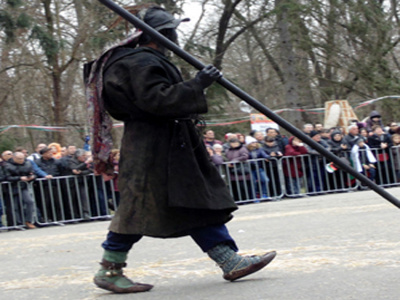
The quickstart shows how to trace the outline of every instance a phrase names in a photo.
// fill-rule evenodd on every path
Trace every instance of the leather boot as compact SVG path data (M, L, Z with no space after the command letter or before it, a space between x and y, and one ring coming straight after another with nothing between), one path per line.
M27 221L28 222L25 222L26 227L29 229L34 229L37 227L35 225Z
M116 293L135 293L148 291L154 287L152 285L133 282L124 275L123 274L122 268L126 267L125 261L128 253L122 253L111 251L105 251L105 254L100 264L101 266L100 270L96 274L94 278L94 283L100 288ZM117 262L109 261L113 260ZM105 259L108 258L109 260Z
M265 253L264 255L246 256L241 256L239 255L227 245L223 244L219 244L208 251L207 253L212 260L213 260L220 266L224 273L223 278L229 281L233 281L243 277L251 274L260 270L270 263L274 259L276 255L275 251Z

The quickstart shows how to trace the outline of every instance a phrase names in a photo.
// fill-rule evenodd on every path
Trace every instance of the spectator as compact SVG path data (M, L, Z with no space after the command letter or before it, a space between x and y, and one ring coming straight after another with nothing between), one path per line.
M391 149L392 156L394 168L395 168L396 180L396 182L400 182L400 134L394 133L391 137L393 145L393 146Z
M279 174L278 159L284 156L283 155L284 150L281 150L281 148L277 142L276 138L279 135L275 135L265 136L265 142L263 148L266 153L273 158L269 161L267 170L266 170L268 178L270 178L269 185L270 196L275 196L280 195L282 191L281 186ZM271 133L271 131L268 132Z
M347 144L344 143L344 138L342 133L339 129L331 133L331 138L327 141L330 148L331 152L343 160L347 164L349 164L349 159L348 161L349 156L347 151L349 150ZM328 185L329 183L328 189L331 190L340 189L346 186L346 182L345 178L346 174L340 170L334 172L328 172Z
M310 156L310 161L307 167L307 180L308 192L311 193L317 192L321 192L325 189L324 185L325 181L325 165L323 157L320 155L318 151L307 145L306 144L307 151ZM309 135L314 141L318 143L323 147L328 149L329 147L325 142L321 141L321 136L318 132L313 130Z
M344 139L343 134L339 131L334 131L331 133L331 137L327 142L330 148L332 153L339 157L343 157L345 156L345 152L348 148L346 143L344 143Z
M85 136L85 140L83 148L85 151L90 151L90 147L91 148L89 143L90 139L90 137L91 136L87 135Z
M39 223L50 223L48 222L63 220L61 213L61 200L59 197L57 190L57 182L53 180L41 180L35 182L33 186L35 195L36 203L38 210ZM46 179L52 179L61 175L62 168L60 161L53 158L53 152L51 148L45 147L40 150L41 159L36 160L36 163L41 170L43 170L45 176L37 176Z
M87 196L85 186L84 179L82 176L91 174L94 172L89 168L89 164L93 161L87 160L87 155L85 150L81 149L77 149L75 153L73 158L69 162L69 166L72 174L78 176L78 182L77 180L78 185L79 195L80 202L82 207L83 217L84 220L90 220L91 216L90 217L89 204L89 200Z
M230 147L230 145L229 140L233 138L237 138L238 140L238 136L234 133L229 133L225 134L225 141L226 141L223 145L223 153L227 153L226 152Z
M2 195L4 203L3 211L4 210L5 210L7 222L7 226L11 226L16 225L16 221L13 214L14 209L12 204L11 195L9 194L9 190L7 186L3 186L2 191ZM7 163L10 159L12 159L13 154L10 150L2 151L0 163L0 168L3 175L2 177L1 175L1 181L6 181L6 177L4 168Z
M283 152L274 137L266 136L265 139L265 141L263 145L263 149L269 156L277 158L281 158L283 156Z
M67 147L63 146L62 148L61 146L61 158L62 158L66 156L67 156Z
M219 166L223 164L224 161L223 160L222 156L217 156L215 153L214 148L208 145L207 144L206 149L209 154L211 160L215 166ZM215 146L218 144L214 145ZM221 144L220 146L222 147Z
M69 167L69 162L73 157L76 151L76 146L72 145L69 145L66 149L66 155L61 158L60 157L61 171L61 176L65 176L73 174L72 173Z
M28 156L27 159L31 161L33 161L37 160L41 158L40 151L42 149L47 147L46 144L42 143L40 143L40 145L39 143L35 149L35 152Z
M371 136L373 133L373 127L378 126L382 127L383 130L384 126L384 125L381 119L381 117L380 113L374 110L374 111L371 112L369 117L367 121L366 122L366 128L367 130L370 134Z
M314 129L314 126L312 124L308 123L306 124L304 124L303 127L303 132L307 135L309 135L311 131L315 130Z
M396 134L400 134L400 127L399 127L397 122L392 122L389 124L389 128L388 133L391 135Z
M75 179L71 177L67 178L64 178L60 180L62 198L62 202L64 207L65 216L66 220L74 220L77 218L74 216L79 216L78 201L78 197L77 192L75 186ZM59 159L61 176L69 176L73 175L72 171L70 168L70 161L73 157L76 151L76 146L72 145L67 145L65 156Z
M21 146L19 146L15 148L14 153L17 152L22 152L24 154L25 158L27 158L29 153L29 151L23 147Z
M363 127L359 129L359 137L363 138L365 143L368 143L368 140L369 134L366 128L364 127Z
M239 139L234 138L229 140L230 146L226 153L227 160L231 163L228 164L231 186L233 194L234 200L244 200L252 198L251 186L250 177L250 170L247 164L241 164L249 159L249 153L246 147L240 143Z
M280 153L284 153L285 146L288 144L288 139L280 134L280 133L277 129L273 128L267 128L266 131L266 138L269 137L274 138L276 143L279 148Z
M320 133L322 133L322 132L324 128L322 123L315 123L314 128L314 130Z
M259 131L257 131L254 133L254 137L261 146L264 144L264 136L263 132ZM246 143L247 145L247 140Z
M213 144L221 144L222 146L222 142L218 140L215 139L215 134L213 130L207 130L204 135L204 143L207 145L211 146L211 147L215 145Z
M348 133L344 138L344 142L347 146L347 149L351 149L354 145L360 136L359 133L359 127L355 124L351 124L348 128Z
M213 147L213 148L215 155L222 156L223 156L223 146L222 146L219 144L215 144Z
M300 194L300 179L304 176L303 171L303 160L298 156L304 155L308 153L307 149L299 138L293 136L289 138L289 143L285 146L285 150L284 155L289 157L284 158L283 165L283 172L285 176L286 180L286 187L288 196L296 196Z
M374 181L376 176L376 168L375 164L377 161L375 157L372 153L369 146L365 142L363 138L359 138L354 145L351 150L351 156L355 169L366 176L371 180Z
M378 173L376 179L377 184L389 184L394 182L394 178L392 166L390 156L390 148L392 147L392 143L391 139L388 134L384 133L383 128L377 124L376 126L372 128L372 135L369 136L368 140L368 144L377 158L377 167Z
M12 158L13 154L13 152L9 150L4 150L6 151L3 151L1 155L1 159L5 162L7 162Z
M210 156L212 162L213 162L215 166L219 166L223 164L224 160L224 158L222 155L222 150L223 146L219 144L215 144L212 148L211 146L206 146L208 152Z
M20 182L24 182L26 183L35 179L35 175L33 173L33 169L30 161L26 160L24 153L20 152L14 152L13 157L5 166L5 170L6 180L12 182L13 200L14 210L17 224L22 224L23 220L25 221L25 224L28 229L33 229L37 227L33 224L34 202L30 194L27 184L17 184ZM24 207L22 208L20 204L21 200ZM24 219L21 215L22 211L24 214Z
M262 148L256 139L248 136L246 143L247 148L249 152L249 158L257 161L253 161L250 163L251 171L255 187L256 196L257 198L261 197L265 199L270 198L268 194L268 185L269 179L266 174L265 167L265 163L263 160L267 161L270 157ZM260 191L260 186L261 188L261 194ZM258 159L263 159L261 161Z
M235 134L239 140L240 143L245 144L245 136L243 134L239 133L235 133Z
M330 144L327 142L331 139L331 135L329 129L322 129L318 131L320 133L321 137L321 141L324 141L326 144Z
M53 152L53 158L56 159L60 159L62 156L61 149L61 145L58 143L53 142L48 145L48 148L51 148Z

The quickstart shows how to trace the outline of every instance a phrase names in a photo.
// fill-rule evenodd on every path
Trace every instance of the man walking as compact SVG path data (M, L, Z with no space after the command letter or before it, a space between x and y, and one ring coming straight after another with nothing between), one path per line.
M105 250L100 269L93 280L98 287L118 293L143 292L151 289L153 285L136 283L123 276L122 268L126 266L127 253L144 235L163 238L190 235L203 251L207 253L222 269L226 280L232 281L255 272L267 265L276 256L275 251L259 256L243 257L237 254L238 249L225 225L232 217L231 213L237 208L215 166L211 163L200 133L194 124L198 114L207 112L207 103L203 91L222 75L214 66L208 66L199 72L194 79L183 81L180 72L166 57L166 49L146 34L142 33L138 40L127 40L119 47L113 48L111 56L103 55L101 61L96 61L89 78L85 79L89 90L100 96L105 108L114 118L124 121L125 130L122 142L119 175L119 186L121 197L120 205L112 221L106 241L102 245ZM176 42L177 38L176 28L183 20L176 19L162 8L154 6L140 11L138 15L142 20L169 39ZM97 145L94 138L93 150L96 157L96 149L103 149L107 146L103 139L102 146ZM94 122L98 128L106 128L101 124ZM102 93L95 89L99 86L103 87ZM89 97L91 101L96 101L96 97ZM93 83L92 78L98 78ZM98 105L97 101L91 105Z

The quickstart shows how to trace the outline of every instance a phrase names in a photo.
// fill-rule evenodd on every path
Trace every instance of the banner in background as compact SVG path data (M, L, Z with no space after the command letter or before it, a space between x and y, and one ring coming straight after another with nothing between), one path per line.
M261 114L250 114L251 129L253 130L260 131L264 133L267 128L273 128L279 130L279 125L268 118L265 115Z

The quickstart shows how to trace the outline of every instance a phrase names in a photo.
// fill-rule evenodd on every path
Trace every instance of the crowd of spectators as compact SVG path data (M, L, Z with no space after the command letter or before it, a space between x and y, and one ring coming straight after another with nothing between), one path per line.
M119 149L113 149L109 160L114 163L114 176L94 176L94 182L86 180L85 175L93 174L93 159L90 151L86 151L73 145L62 147L57 143L45 144L40 142L30 156L26 148L18 147L13 151L7 150L2 152L0 166L0 181L10 183L10 188L2 186L1 192L2 201L0 201L0 217L5 213L8 226L19 226L24 225L29 229L37 228L33 218L35 211L39 224L61 220L71 220L80 218L84 220L89 220L95 211L100 211L100 215L107 216L106 205L112 189L118 205L119 197L117 183L118 173ZM94 203L88 198L88 192L101 200ZM28 182L32 182L33 194L28 188ZM108 185L104 190L104 182L110 182L113 186ZM0 227L3 226L2 218L0 218ZM112 202L109 207L115 209Z
M291 159L283 160L283 171L285 178L286 190L290 193L299 194L299 181L293 179L307 176L307 190L311 193L317 193L326 189L327 182L339 182L331 177L326 178L326 161L318 152L295 137L288 137L280 134L279 130L272 128L267 128L265 132L259 131L252 131L245 135L241 133L226 133L224 142L215 138L214 130L207 130L204 134L204 141L213 162L218 166L225 163L230 169L232 190L235 198L239 198L237 194L252 194L258 196L271 196L271 189L279 190L276 162L281 158L296 157L307 154L307 160ZM378 184L390 184L400 182L400 164L399 147L392 147L400 145L400 128L396 122L392 122L384 127L379 112L373 111L366 122L352 121L346 128L342 127L324 128L321 123L303 125L302 131L319 144L339 157ZM265 159L265 164L250 162L250 170L246 170L245 161L254 159ZM251 189L249 182L251 176L256 187ZM269 164L267 171L262 167Z
M85 181L85 175L93 174L92 164L93 160L90 152L72 145L64 147L57 143L46 144L40 143L30 155L24 147L18 147L12 151L8 150L1 152L0 171L0 182L10 182L11 189L2 188L0 207L0 227L3 226L2 221L7 220L7 226L13 225L24 226L31 229L36 228L33 217L35 213L39 221L47 222L63 219L71 220L79 217L84 220L90 219L96 210L101 215L107 215L106 206L114 210L119 201L117 182L118 174L119 150L113 149L110 159L114 164L115 172L113 176L94 176L94 185ZM299 178L307 177L307 191L317 193L323 191L326 183L335 179L331 177L326 179L325 161L317 151L305 144L299 138L292 136L288 137L283 135L276 128L268 128L264 131L252 131L247 134L237 133L226 133L223 141L216 139L213 129L204 131L204 142L213 163L217 166L225 166L229 175L229 182L234 200L242 200L244 194L248 199L255 198L268 199L281 193L280 172L284 175L287 194L300 194ZM400 140L400 128L395 121L383 127L380 114L374 111L366 123L353 122L347 127L324 128L322 124L304 124L302 131L322 146L352 165L358 172L363 173L378 184L387 184L400 182L400 159L399 150ZM96 194L96 204L90 198L90 194ZM32 183L33 193L28 189L28 185L22 183ZM111 190L115 199L114 204L107 201L112 197ZM307 154L307 160L299 159ZM284 157L280 166L276 163ZM104 182L109 182L110 186L105 187ZM55 178L66 178L57 182ZM54 194L54 190L61 191Z

